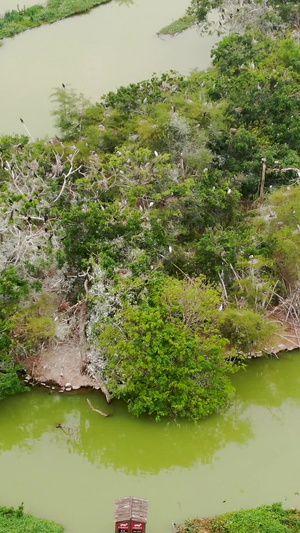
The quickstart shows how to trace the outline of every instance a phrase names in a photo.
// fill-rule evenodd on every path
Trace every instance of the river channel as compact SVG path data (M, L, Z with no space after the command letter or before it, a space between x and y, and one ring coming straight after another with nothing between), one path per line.
M24 500L26 511L64 523L67 533L101 533L113 531L114 502L116 498L133 495L149 499L149 514L148 533L171 533L171 522L197 516L208 516L242 507L248 507L280 501L286 506L300 506L300 352L281 355L280 359L250 360L247 370L234 375L236 394L232 408L224 414L211 417L198 424L164 422L156 423L148 418L134 419L129 416L124 405L118 402L108 407L98 392L65 395L37 390L1 401L0 418L0 503L8 505L18 505ZM112 416L105 418L88 408L87 397L91 400L94 406L110 412ZM68 427L67 433L55 427L58 422Z
M120 86L150 78L153 72L160 73L172 69L185 74L197 67L203 69L210 65L210 51L217 38L212 36L201 37L195 28L175 37L159 37L155 34L164 26L184 13L191 0L114 0L114 1L94 9L88 14L67 19L51 25L47 25L27 31L10 39L5 39L0 51L0 134L26 133L19 119L21 117L34 138L52 135L54 131L51 111L53 104L50 97L55 87L61 87L62 83L83 93L93 101L98 101L103 94ZM4 11L11 5L11 9L16 7L16 0L0 0L0 13ZM36 1L26 1L28 5Z

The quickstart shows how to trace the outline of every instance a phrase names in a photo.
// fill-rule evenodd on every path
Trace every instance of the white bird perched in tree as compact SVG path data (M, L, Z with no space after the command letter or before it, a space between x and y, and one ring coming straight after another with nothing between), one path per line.
M232 191L230 188L229 188L227 192L228 195L230 195Z
M159 155L157 151L155 149L154 154L156 157Z
M172 253L173 250L171 245L167 248L169 249L169 253Z
M152 200L149 204L149 207L151 207L155 204L154 203Z

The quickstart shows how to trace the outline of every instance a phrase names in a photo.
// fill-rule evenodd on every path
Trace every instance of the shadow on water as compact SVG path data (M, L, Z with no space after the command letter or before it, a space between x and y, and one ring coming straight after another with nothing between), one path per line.
M0 447L2 451L11 450L17 447L33 454L38 442L45 434L59 446L67 446L70 453L74 453L84 456L89 462L98 466L108 466L132 475L147 473L156 474L162 470L168 470L177 466L188 468L198 461L204 464L213 463L215 453L232 441L242 446L253 436L250 420L240 418L239 406L222 415L213 416L199 424L162 421L157 423L148 417L134 419L127 413L126 406L120 402L114 402L109 408L98 393L64 396L56 393L51 394L36 390L32 392L9 399L2 403L0 422L2 428L7 426L0 436ZM107 418L102 417L97 413L91 411L86 402L86 397L92 399L93 405L113 415ZM61 424L64 429L56 428L56 424Z
M233 378L237 393L232 407L225 413L213 416L196 424L186 422L176 423L169 421L154 422L150 417L132 418L122 402L114 402L108 407L100 393L94 392L66 395L33 389L30 393L10 398L1 403L0 422L1 426L0 441L0 450L7 451L16 448L33 454L40 440L47 438L49 443L67 449L69 453L84 457L92 465L109 467L130 475L154 474L177 467L189 468L198 462L203 465L212 464L216 459L217 452L232 443L241 448L255 438L255 409L262 408L270 412L272 418L280 420L283 416L286 405L298 408L300 401L300 358L298 353L283 355L280 360L262 359L249 362L246 370L238 373ZM93 406L111 414L108 419L90 410L86 401L87 397L92 400ZM60 423L64 429L55 428Z

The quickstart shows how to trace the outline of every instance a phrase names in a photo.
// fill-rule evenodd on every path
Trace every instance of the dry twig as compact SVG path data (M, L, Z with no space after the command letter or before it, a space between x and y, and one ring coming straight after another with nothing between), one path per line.
M87 402L89 406L92 410L92 411L96 412L105 417L108 417L109 415L93 407L89 399L87 399Z

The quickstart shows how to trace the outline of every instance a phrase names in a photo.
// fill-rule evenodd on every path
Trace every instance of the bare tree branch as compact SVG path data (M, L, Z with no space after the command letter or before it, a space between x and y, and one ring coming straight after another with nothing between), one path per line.
M92 411L96 412L105 417L108 417L109 415L93 407L89 399L87 399L87 402L89 406L92 410Z

